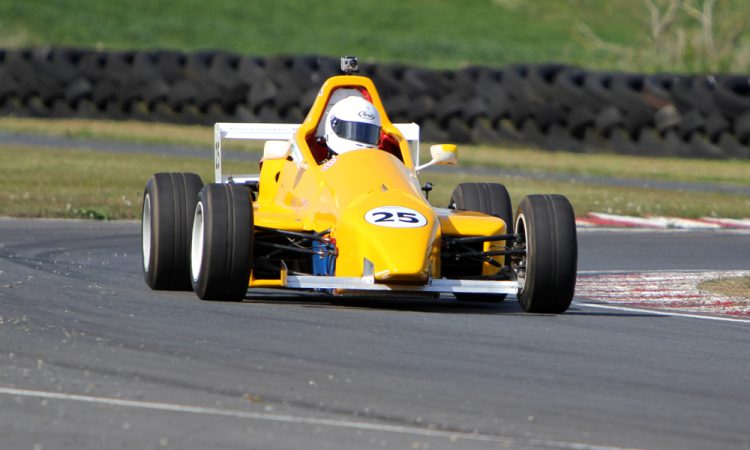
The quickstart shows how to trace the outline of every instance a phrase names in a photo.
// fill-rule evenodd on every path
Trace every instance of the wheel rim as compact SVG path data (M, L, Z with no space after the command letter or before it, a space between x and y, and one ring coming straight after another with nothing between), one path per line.
M515 267L516 271L518 286L518 291L519 295L523 292L526 282L527 265L530 248L530 244L527 238L525 216L519 213L515 226L516 235L521 237L517 242L524 245L525 251L521 256Z
M146 194L144 198L144 202L142 216L142 244L143 266L145 271L148 272L150 267L151 241L152 238L151 233L151 208L150 195Z
M202 202L198 202L195 213L193 222L191 246L191 276L193 281L197 282L202 264L204 241L204 228L205 228Z

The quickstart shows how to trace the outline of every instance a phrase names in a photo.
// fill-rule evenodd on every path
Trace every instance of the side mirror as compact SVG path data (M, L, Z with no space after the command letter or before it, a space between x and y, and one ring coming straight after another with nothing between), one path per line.
M432 145L430 148L432 159L437 164L454 165L458 163L457 147L455 144L439 144L437 145Z
M455 144L439 144L430 146L430 152L432 157L431 161L416 167L415 170L418 171L435 164L444 165L455 165L458 163L457 148Z
M273 140L271 141L266 141L264 145L263 156L261 161L286 159L290 155L291 151L291 145L289 141L277 141Z

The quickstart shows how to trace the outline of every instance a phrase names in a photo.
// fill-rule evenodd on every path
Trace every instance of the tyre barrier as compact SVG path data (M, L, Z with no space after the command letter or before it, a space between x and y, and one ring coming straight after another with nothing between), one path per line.
M531 145L545 149L685 157L750 159L750 75L724 75L644 74L586 70L563 64L518 64L500 68L472 66L457 70L435 70L396 64L361 63L361 74L371 77L379 89L391 120L398 122L414 121L421 125L424 140L465 143ZM339 59L313 55L256 57L220 51L183 52L168 50L140 51L105 51L60 47L42 48L0 49L0 116L113 119L208 125L221 121L300 123L304 118L324 79L339 73Z

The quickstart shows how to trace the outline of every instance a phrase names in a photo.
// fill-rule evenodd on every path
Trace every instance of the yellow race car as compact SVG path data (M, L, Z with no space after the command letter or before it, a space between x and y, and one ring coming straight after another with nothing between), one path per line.
M448 208L433 207L426 198L431 184L422 185L417 174L432 164L456 164L457 158L455 145L432 145L430 162L419 164L419 127L415 124L391 124L373 82L368 78L356 75L356 58L342 58L342 75L330 77L322 86L303 124L215 124L215 182L205 186L198 175L187 173L156 173L147 183L143 196L142 241L144 278L151 289L193 289L201 299L240 301L253 288L312 290L338 295L401 296L437 296L451 293L459 300L500 302L509 294L515 295L526 312L562 313L569 307L574 293L577 259L577 241L573 209L565 197L558 195L529 195L520 202L514 222L509 194L503 185L494 183L462 183L455 188ZM221 144L228 139L265 140L259 175L224 174Z

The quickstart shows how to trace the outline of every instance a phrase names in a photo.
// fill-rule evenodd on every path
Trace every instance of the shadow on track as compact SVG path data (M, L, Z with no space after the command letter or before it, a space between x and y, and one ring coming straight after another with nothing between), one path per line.
M245 298L245 303L280 304L317 308L346 309L385 310L456 314L507 314L524 313L519 304L512 300L496 303L460 302L449 296L443 296L439 298L389 297L354 296L331 296L326 294L312 293L249 293Z
M542 314L525 312L513 296L501 302L472 302L455 300L452 296L442 296L437 299L419 299L399 297L389 298L361 296L351 296L335 297L324 294L312 293L299 293L295 294L281 293L267 293L248 293L243 303L252 303L299 306L313 308L379 310L403 311L442 314L505 315L522 315L532 317L546 317L555 316L559 314ZM600 317L659 317L652 314L603 311L585 311L573 305L564 315Z

